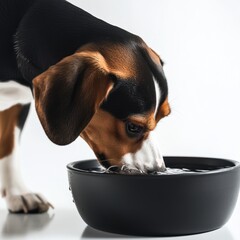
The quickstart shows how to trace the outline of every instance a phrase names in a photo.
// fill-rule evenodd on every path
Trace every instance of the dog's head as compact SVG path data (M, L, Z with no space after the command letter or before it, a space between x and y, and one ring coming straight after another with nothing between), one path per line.
M35 103L38 116L47 135L55 144L64 145L71 143L80 135L90 145L100 162L107 167L113 165L132 167L145 171L161 170L165 166L157 146L153 141L152 134L159 120L170 113L170 108L168 102L168 91L166 79L163 72L161 58L142 41L136 41L128 44L114 44L106 43L85 45L72 55L65 58L38 76L33 80Z

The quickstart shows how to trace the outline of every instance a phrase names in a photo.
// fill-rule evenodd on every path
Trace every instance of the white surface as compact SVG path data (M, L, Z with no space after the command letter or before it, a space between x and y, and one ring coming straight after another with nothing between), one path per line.
M58 240L65 239L69 240L80 239L125 239L129 238L138 239L144 239L139 237L107 233L93 229L87 226L80 217L72 203L70 208L61 208L49 211L48 213L37 215L20 215L8 214L6 210L0 210L0 239L4 240L9 239L20 240L25 239L38 240L42 239L47 240L52 240L56 239ZM170 240L240 240L239 217L236 213L239 212L240 208L238 207L230 220L226 225L219 229L211 232L193 235L176 237L167 237L155 238L153 239ZM146 237L146 239L151 239L150 237Z
M119 1L105 0L74 0L73 2L95 15L107 21L140 35L152 48L158 52L166 63L164 68L169 84L169 98L172 109L172 114L161 122L158 127L160 144L164 155L194 155L227 158L240 160L240 113L239 109L240 97L240 26L240 2L236 0L192 0L123 0ZM0 216L1 240L10 237L17 239L66 239L95 238L115 238L116 236L97 233L88 229L88 234L82 234L86 226L76 212L68 188L66 164L72 161L94 157L93 153L81 139L66 147L60 147L53 144L47 139L32 108L31 114L23 133L20 154L22 165L23 176L28 186L35 191L43 193L56 207L53 218L47 214L39 216L18 216L8 215L4 207L4 201L0 199ZM210 240L240 240L239 224L240 220L240 201L237 206L231 219L225 227L214 232L191 236L181 237L177 239Z

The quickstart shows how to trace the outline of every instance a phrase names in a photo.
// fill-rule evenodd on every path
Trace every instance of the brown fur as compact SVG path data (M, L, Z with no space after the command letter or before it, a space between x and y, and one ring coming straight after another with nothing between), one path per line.
M110 78L110 70L104 58L99 52L81 51L65 58L55 65L51 67L33 80L35 101L36 108L39 118L46 133L51 140L57 144L64 145L72 142L76 138L89 122L101 103L107 96L113 86L113 82Z
M159 55L152 49L149 47L143 42L142 44L143 48L145 48L147 52L153 61L156 65L162 65L161 63L161 59Z
M167 116L171 113L171 109L168 101L168 98L166 98L166 99L163 103L159 108L156 115L156 120L157 122L161 119Z
M154 113L155 112L151 111L147 114L141 115L133 115L129 117L129 120L134 123L142 126L146 128L147 131L152 131L155 127L157 123L154 117Z
M86 45L78 50L79 54L86 53L94 56L95 59L98 59L99 66L100 66L104 69L109 73L113 74L121 78L121 79L125 79L132 78L136 76L137 69L136 62L133 56L134 55L130 53L126 47L121 45L122 44L114 44L110 43L106 44L101 44L100 46L91 43Z
M89 145L93 150L96 154L103 154L108 157L108 162L111 165L120 165L120 160L122 156L128 153L134 153L140 149L144 140L148 137L149 132L153 130L156 126L158 121L162 118L170 114L170 109L167 98L159 108L159 109L155 119L154 114L154 110L150 111L150 112L143 115L134 115L130 116L128 120L134 123L142 126L147 130L141 139L132 139L127 136L125 126L125 122L121 121L105 111L99 109L95 114L90 122L80 135Z
M126 131L124 122L114 117L110 114L100 109L95 113L92 119L88 125L80 135L89 145L95 153L104 154L109 159L108 162L112 165L120 165L120 160L122 156L128 153L134 153L141 148L143 142L147 137L150 131L151 131L156 127L157 121L154 117L154 111L150 111L149 113L142 115L134 115L129 117L129 121L142 126L147 130L141 139L132 139L128 137ZM165 112L162 109L162 113L161 117L164 117Z
M148 53L153 60L156 64L160 64L161 66L161 62L160 57L155 51L150 48L147 47L147 49Z
M136 75L136 69L135 62L132 56L123 46L114 44L110 45L104 45L98 46L94 44L88 44L81 48L74 54L65 58L38 76L33 80L34 92L36 109L40 120L45 131L49 138L56 144L63 145L71 143L80 133L84 129L91 119L95 112L111 90L113 86L113 82L111 76L115 75L123 79L127 79Z
M124 122L115 118L110 114L98 108L103 100L107 97L113 86L111 75L115 75L123 79L135 78L138 71L134 57L127 49L119 44L102 44L99 46L95 44L87 44L81 48L74 54L63 59L33 80L36 109L41 122L49 138L55 143L62 145L70 143L79 135L87 142L96 154L105 154L110 160L110 164L118 164L118 160L127 153L134 153L141 148L143 140L147 138L149 131L153 130L159 120L170 113L170 109L167 100L159 107L156 118L155 119L153 108L148 114L131 116L129 120L145 127L146 132L140 140L132 139L127 136ZM144 46L148 53L156 64L161 64L159 56L145 44Z
M10 155L14 147L14 128L17 124L18 117L21 111L22 107L21 105L16 105L4 111L1 111L0 114L0 159L4 158L4 157Z

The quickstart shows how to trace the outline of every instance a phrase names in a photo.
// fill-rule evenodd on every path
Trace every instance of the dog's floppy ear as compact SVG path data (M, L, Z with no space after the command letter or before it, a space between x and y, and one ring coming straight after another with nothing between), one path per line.
M65 145L71 143L79 136L81 132L88 124L98 107L107 96L113 86L110 71L104 57L98 52L84 51L86 52L78 52L63 59L55 65L51 66L48 70L37 76L33 81L33 87L36 110L41 123L46 133L50 140L59 145Z

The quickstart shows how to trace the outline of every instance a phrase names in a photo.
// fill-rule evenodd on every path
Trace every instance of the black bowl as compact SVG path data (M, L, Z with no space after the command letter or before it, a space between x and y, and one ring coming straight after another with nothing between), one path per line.
M213 230L219 228L225 224L231 216L237 200L239 190L240 178L240 164L235 161L211 158L187 157L165 157L164 159L167 167L176 168L207 169L211 171L206 172L186 173L170 175L126 175L110 173L101 173L89 172L89 169L97 169L99 166L97 160L90 160L74 162L67 165L70 187L74 201L81 216L88 225L96 229L114 233L144 236L162 236L194 234Z

